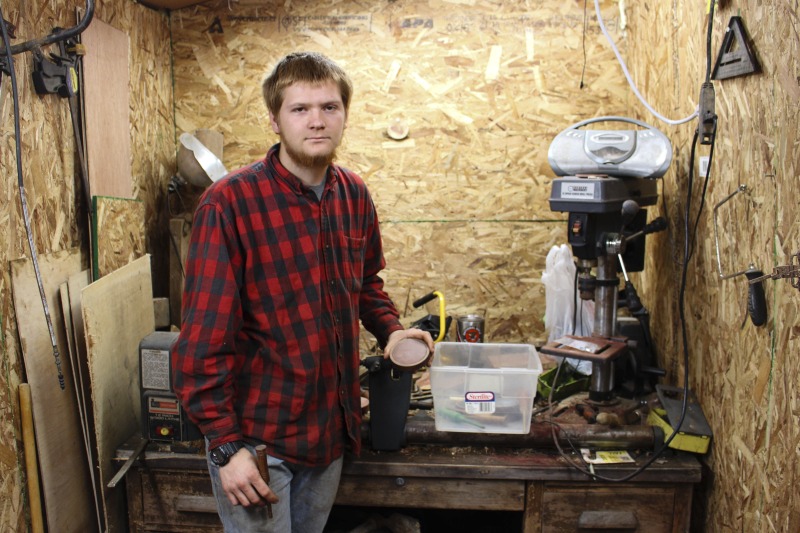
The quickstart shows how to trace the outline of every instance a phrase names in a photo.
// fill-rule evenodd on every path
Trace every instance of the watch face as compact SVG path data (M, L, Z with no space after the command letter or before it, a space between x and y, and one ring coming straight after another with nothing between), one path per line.
M229 442L215 448L210 451L210 456L213 463L218 466L225 466L232 455L233 456L242 446L241 442L236 442Z
M222 466L227 463L227 459L228 459L227 455L223 453L219 447L214 449L210 452L210 456L213 463L218 466Z

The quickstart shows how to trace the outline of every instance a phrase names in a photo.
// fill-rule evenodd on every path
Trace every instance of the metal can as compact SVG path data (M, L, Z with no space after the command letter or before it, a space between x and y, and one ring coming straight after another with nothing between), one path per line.
M457 317L456 328L456 342L479 343L484 342L484 317L476 314L471 314Z

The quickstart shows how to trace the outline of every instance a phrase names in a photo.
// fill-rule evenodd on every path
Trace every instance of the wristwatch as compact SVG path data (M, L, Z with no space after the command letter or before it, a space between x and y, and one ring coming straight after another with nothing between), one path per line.
M209 453L211 460L215 465L220 467L226 465L231 457L242 448L244 447L243 441L232 441L234 442L229 442L212 449Z

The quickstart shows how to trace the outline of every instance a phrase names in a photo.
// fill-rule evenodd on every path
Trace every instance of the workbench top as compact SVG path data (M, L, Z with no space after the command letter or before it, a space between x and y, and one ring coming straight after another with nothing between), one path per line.
M555 449L540 449L479 446L460 447L456 446L412 445L397 451L375 451L365 448L359 457L347 454L343 470L345 474L391 476L396 475L426 477L457 478L509 479L520 480L569 481L591 480L591 477L571 467L567 461L580 462L577 454L569 452L564 458ZM161 469L166 468L200 470L207 469L202 440L187 443L166 444L150 442L137 460L135 465ZM669 449L633 480L641 481L698 483L701 478L701 465L694 454ZM613 478L626 476L650 459L652 451L630 452L636 463L595 466L595 473ZM140 435L134 435L117 450L115 461L121 464L128 459L141 441Z

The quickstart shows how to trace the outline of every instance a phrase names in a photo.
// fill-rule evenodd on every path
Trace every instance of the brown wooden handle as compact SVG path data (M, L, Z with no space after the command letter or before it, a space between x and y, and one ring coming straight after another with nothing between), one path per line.
M41 498L40 485L40 480L38 472L38 460L36 450L32 405L31 389L29 383L21 383L18 388L21 416L23 440L27 479L28 499L31 511L31 533L41 533L45 530L44 525L44 517Z
M266 484L268 485L270 481L269 473L266 456L266 445L261 444L255 447L256 454L259 473ZM271 503L267 502L266 504L268 517L273 518Z
M634 512L628 511L583 511L579 517L578 524L578 529L601 530L605 529L624 530L636 530L638 527L638 521Z

